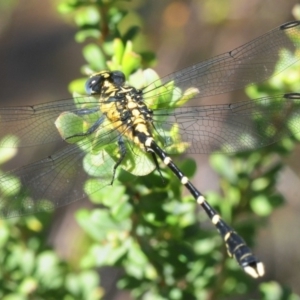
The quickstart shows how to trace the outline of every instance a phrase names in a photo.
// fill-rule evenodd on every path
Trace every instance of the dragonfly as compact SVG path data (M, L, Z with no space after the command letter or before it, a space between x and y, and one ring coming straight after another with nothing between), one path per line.
M196 64L156 80L145 87L137 88L126 83L126 78L120 70L101 71L92 75L87 81L86 86L87 95L29 106L0 107L0 148L19 148L64 141L64 147L52 155L32 163L0 174L0 218L8 218L52 210L83 198L100 189L113 183L119 169L141 176L160 169L158 161L161 160L175 175L205 212L222 237L229 253L247 274L255 278L264 276L264 265L252 252L243 239L233 228L228 225L173 161L169 155L177 152L196 153L233 153L252 150L272 144L300 129L299 122L300 93L290 93L224 104L191 105L191 100L196 101L202 98L236 90L263 81L298 61L300 57L300 21L293 21L284 24L253 40L231 51Z

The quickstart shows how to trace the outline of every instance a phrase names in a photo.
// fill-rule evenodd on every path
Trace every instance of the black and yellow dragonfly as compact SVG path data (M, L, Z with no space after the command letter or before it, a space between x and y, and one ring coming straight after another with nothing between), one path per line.
M146 175L155 169L159 169L157 156L169 167L204 210L223 238L227 247L229 255L234 257L245 272L256 278L264 275L264 266L253 254L242 238L227 224L209 204L203 195L189 180L174 163L168 154L176 152L197 153L210 153L214 152L231 153L256 149L273 143L300 130L300 93L291 93L226 104L196 105L188 105L193 100L227 92L260 82L283 70L300 59L300 21L294 21L282 25L244 45L229 52L204 61L157 80L145 87L139 89L127 84L124 74L119 71L102 71L91 76L87 81L86 88L88 95L31 106L21 106L0 108L0 148L18 148L64 141L66 146L54 154L41 160L0 175L0 217L5 218L52 210L84 197L104 187L113 183L117 170L121 168L135 175Z

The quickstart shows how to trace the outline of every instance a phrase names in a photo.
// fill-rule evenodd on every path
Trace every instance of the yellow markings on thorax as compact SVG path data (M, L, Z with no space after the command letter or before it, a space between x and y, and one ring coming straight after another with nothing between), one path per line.
M106 115L107 119L110 121L111 125L125 136L143 149L144 149L144 145L139 141L137 134L139 133L143 133L147 136L152 136L149 132L149 123L141 112L139 103L132 98L129 93L131 90L131 88L121 87L116 87L111 84L108 81L104 83L107 88L105 93L110 96L106 99L100 99L101 103L101 108L102 113ZM114 102L113 97L115 97L117 93L120 95L124 94L121 100L117 99ZM126 113L129 115L122 121L122 114ZM112 101L108 100L112 97Z

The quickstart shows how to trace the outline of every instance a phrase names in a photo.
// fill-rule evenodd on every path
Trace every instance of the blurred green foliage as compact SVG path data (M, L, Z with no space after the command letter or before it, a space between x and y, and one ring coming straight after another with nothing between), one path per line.
M253 297L267 300L300 299L288 289L275 282L265 282L260 285L242 272L234 260L228 259L222 240L215 230L208 225L207 218L197 208L191 196L182 196L182 188L177 179L169 170L162 168L163 181L157 171L145 176L136 177L125 171L121 171L113 186L102 189L91 195L91 201L98 207L92 210L80 209L75 216L88 237L82 246L86 252L74 262L64 262L46 245L45 236L46 220L41 221L38 216L0 222L0 298L5 300L20 299L101 299L105 293L100 286L100 279L96 269L105 266L120 267L124 272L118 283L118 288L130 291L132 299L232 299L236 296ZM141 21L137 18L126 18L129 12L124 9L126 3L112 0L60 0L58 10L64 17L73 19L78 28L75 40L84 44L82 53L87 63L81 68L85 78L76 79L68 85L71 92L82 93L87 74L106 69L123 71L131 83L138 87L145 83L143 76L148 75L147 82L155 78L156 74L150 70L142 72L144 68L151 66L155 60L155 55L146 49L137 53ZM256 235L274 209L283 204L283 197L275 191L275 186L282 163L273 161L274 154L288 155L293 148L295 137L258 151L231 156L213 155L210 160L213 167L220 174L222 194L211 192L207 194L207 199L244 238L250 246L254 245ZM258 87L251 86L247 91L253 99L276 92L281 94L283 90L293 90L295 82L299 81L299 74L290 68L290 77L278 76L267 83ZM194 160L175 161L187 176L192 177L197 169Z
M65 300L94 299L100 299L104 292L99 285L99 280L97 272L91 269L80 270L62 261L54 251L47 246L47 224L49 224L50 216L40 215L23 218L16 218L8 220L1 220L0 225L0 261L1 265L0 274L0 299L7 300L40 299L61 299Z

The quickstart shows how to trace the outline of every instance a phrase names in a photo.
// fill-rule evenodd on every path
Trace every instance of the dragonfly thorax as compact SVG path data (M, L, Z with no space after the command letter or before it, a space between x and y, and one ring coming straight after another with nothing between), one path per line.
M153 114L152 110L147 107L143 100L142 91L131 86L124 85L125 81L125 77L123 73L119 71L107 72L109 71L104 71L91 76L86 85L92 94L99 94L100 110L110 122L112 126L130 140L139 145L141 148L146 149L144 145L146 139L151 136L152 118Z

